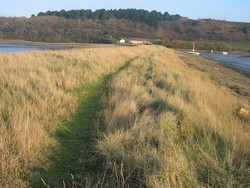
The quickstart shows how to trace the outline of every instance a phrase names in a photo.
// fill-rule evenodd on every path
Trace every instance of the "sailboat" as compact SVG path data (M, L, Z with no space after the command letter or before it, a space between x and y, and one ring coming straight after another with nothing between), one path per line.
M196 52L195 49L195 43L193 41L193 50L188 52L190 54L199 55L199 52Z

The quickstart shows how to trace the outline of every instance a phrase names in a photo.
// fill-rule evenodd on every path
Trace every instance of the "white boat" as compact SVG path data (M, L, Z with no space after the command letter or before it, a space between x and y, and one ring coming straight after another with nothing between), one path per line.
M199 52L196 52L195 49L195 43L193 41L193 50L188 52L190 54L199 55Z
M223 55L227 55L229 53L227 52L222 52Z

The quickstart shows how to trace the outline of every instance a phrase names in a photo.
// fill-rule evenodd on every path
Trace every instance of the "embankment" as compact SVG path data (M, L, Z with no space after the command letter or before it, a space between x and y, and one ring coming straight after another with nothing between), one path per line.
M136 47L124 47L45 52L35 52L27 54L0 55L1 77L0 86L0 116L0 137L1 167L0 185L6 187L30 187L29 182L40 180L40 176L50 185L60 187L58 183L69 182L71 173L75 178L72 182L74 186L83 187L238 187L248 187L250 183L250 145L249 130L250 118L239 113L240 108L250 109L250 104L247 95L231 90L227 83L237 83L227 76L228 72L217 74L207 65L206 60L190 56L185 57L172 50L158 46L138 46ZM248 91L249 78L237 73L238 81L241 87L240 91ZM125 69L118 69L129 59L136 57ZM117 72L106 81L103 76L113 72Z
M93 184L98 187L208 187L246 187L250 185L250 176L249 117L242 117L239 113L240 108L250 108L248 98L240 97L227 88L210 79L208 72L203 72L192 67L186 62L197 61L191 55L184 62L174 51L159 47L156 52L139 58L127 69L116 76L111 83L112 92L104 102L105 106L99 127L102 127L103 133L98 140L97 147L99 158L104 161L104 169L98 181Z

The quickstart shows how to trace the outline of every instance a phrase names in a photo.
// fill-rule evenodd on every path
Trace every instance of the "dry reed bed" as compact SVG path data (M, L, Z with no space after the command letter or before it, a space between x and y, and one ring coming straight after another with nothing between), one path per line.
M30 170L40 165L44 158L48 146L56 143L53 139L53 133L58 127L61 120L67 118L74 110L77 104L77 97L72 90L95 81L103 75L115 70L122 65L127 59L132 58L150 49L143 47L116 47L114 48L80 49L61 51L52 51L25 53L19 53L11 55L6 55L0 54L0 137L0 187L25 187L29 184L24 180L32 177Z
M250 174L249 119L242 118L238 113L240 107L250 108L249 102L234 95L227 89L214 83L203 73L190 68L172 51L159 46L156 53L143 56L133 62L129 68L116 76L111 85L112 91L110 95L104 102L105 109L99 125L104 131L97 144L97 150L100 156L105 162L106 166L101 175L102 180L94 186L101 187L208 187L245 187L250 186Z

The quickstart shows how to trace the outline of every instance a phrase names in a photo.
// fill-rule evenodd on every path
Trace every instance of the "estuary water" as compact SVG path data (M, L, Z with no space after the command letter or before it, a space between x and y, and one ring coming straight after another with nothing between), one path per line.
M201 56L217 61L233 67L241 70L248 71L250 72L250 55L244 54L230 54L224 55L221 53L211 53L201 52L200 55Z
M73 48L72 46L68 46L46 45L40 45L24 44L0 44L0 53L10 53L25 52L41 50L52 49L64 49Z

